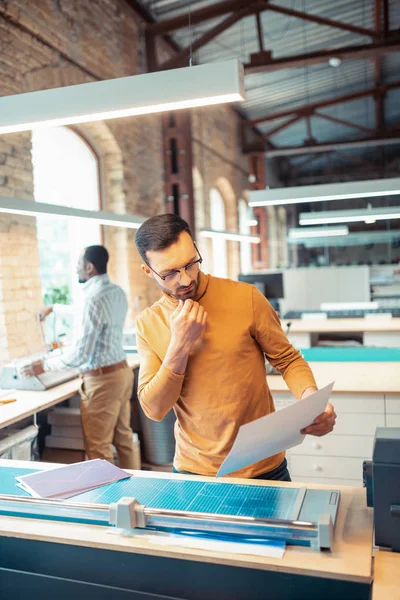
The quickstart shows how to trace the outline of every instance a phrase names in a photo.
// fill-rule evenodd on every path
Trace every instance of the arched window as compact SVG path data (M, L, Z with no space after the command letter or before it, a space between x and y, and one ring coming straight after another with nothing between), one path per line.
M225 207L222 196L216 188L212 188L210 191L210 223L211 229L218 230L226 230ZM212 243L213 267L213 275L219 277L228 278L227 259L227 245L226 240L218 238L213 238Z
M73 130L63 127L32 131L32 155L35 201L90 210L99 210L99 179L97 158L85 142ZM79 284L77 280L76 265L79 255L83 248L89 245L101 243L101 231L99 225L86 220L70 219L41 216L37 218L37 231L40 259L40 271L43 295L49 303L66 300L76 303L81 295L78 291Z
M242 273L247 273L251 271L252 267L251 246L250 242L244 241L240 243L240 269ZM248 224L249 219L248 212L248 205L244 199L239 199L239 232L242 234L249 235L251 232L250 227Z

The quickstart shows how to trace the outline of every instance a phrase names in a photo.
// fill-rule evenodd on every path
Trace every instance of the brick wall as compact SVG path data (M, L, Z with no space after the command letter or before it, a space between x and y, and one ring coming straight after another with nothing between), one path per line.
M144 24L127 3L119 0L100 0L92 2L10 0L0 4L0 96L130 75L145 71ZM161 119L157 114L99 123L87 124L73 129L91 145L99 160L101 179L101 203L104 210L150 216L164 211L163 170ZM42 345L32 316L41 304L41 292L35 218L4 217L0 219L1 272L0 277L0 361L35 351ZM247 159L240 154L239 119L231 107L222 106L193 111L193 140L194 166L203 182L202 194L197 193L197 222L207 224L209 220L209 191L213 186L219 189L225 202L228 228L238 229L237 201L244 196L247 188ZM110 274L128 293L130 309L128 325L132 323L137 311L152 303L159 295L157 288L140 270L140 259L134 246L134 231L104 227L104 241L111 253ZM30 132L0 137L0 195L33 199ZM230 256L229 275L234 278L239 270L239 247L237 243L229 243ZM160 50L166 58L169 50L164 47Z
M130 7L116 0L101 0L95 3L74 3L43 0L39 3L20 0L0 4L0 96L76 84L89 81L130 75L144 70L143 27ZM132 213L150 216L161 211L163 203L163 173L159 116L150 116L89 124L75 129L90 145L98 157L100 165L102 206L105 210ZM32 317L42 302L35 218L2 217L0 221L0 299L0 361L30 353L42 347L39 332ZM134 246L134 233L116 228L104 228L104 241L111 253L110 275L128 292L130 308L128 326L132 321L139 305L135 298L140 296L142 308L158 298L158 292L140 270L140 262ZM0 195L33 199L33 181L30 132L0 137Z
M0 219L0 283L1 287L0 298L0 361L5 361L37 350L41 344L40 333L31 313L32 308L41 305L41 282L39 276L39 255L36 234L36 221L34 217L1 214ZM25 198L33 201L33 183L31 161L31 149L30 132L0 136L0 196Z
M196 207L196 227L197 231L203 227L210 227L210 188L217 188L224 200L226 219L226 228L238 231L239 227L238 218L238 203L241 198L247 199L248 187L248 158L241 153L240 142L239 118L230 105L222 105L193 110L192 127L194 174L194 184ZM228 276L235 279L240 271L240 243L228 241ZM212 265L212 246L209 239L199 242L208 266Z

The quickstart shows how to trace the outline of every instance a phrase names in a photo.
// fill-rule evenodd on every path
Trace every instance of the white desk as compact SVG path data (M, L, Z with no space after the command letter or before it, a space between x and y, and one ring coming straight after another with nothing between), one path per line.
M68 598L61 593L63 584L70 590L63 578L70 580L79 579L88 597L96 597L89 594L90 588L84 582L91 581L93 595L99 583L123 587L143 585L140 591L154 593L154 598L177 598L184 599L216 598L224 600L251 600L262 597L262 590L275 600L282 598L316 599L345 598L369 598L372 579L372 510L367 508L363 491L357 488L340 487L341 497L332 552L318 552L305 547L289 546L283 559L225 553L212 550L198 550L172 546L158 546L140 538L113 534L105 527L0 516L0 537L3 551L0 555L0 566L9 568L15 597L18 597L19 587L41 574L43 586L53 586L54 599ZM294 487L305 487L303 483L292 484L250 480L229 479L226 483L236 482L254 486L275 485ZM151 477L156 482L172 476L162 473L139 472L141 476ZM8 464L31 468L33 463L18 463L14 461L0 461L0 467ZM118 590L103 598L118 599L132 596L118 595ZM22 574L14 573L13 564L26 573L26 582ZM326 489L326 486L308 485L307 487ZM195 477L205 481L216 481L212 478ZM180 479L193 479L184 475L175 475ZM86 597L78 595L71 596L76 600ZM146 598L140 594L131 598ZM50 576L58 578L49 581Z
M0 404L0 428L6 427L15 423L27 417L36 415L39 412L60 403L76 394L79 390L82 381L79 377L72 380L44 391L34 391L10 390L6 397L11 398L15 398L16 402L4 405ZM137 357L128 357L128 364L133 368L138 366L139 362ZM2 390L4 397L5 390Z
M291 323L288 338L295 347L300 348L310 348L313 344L313 334L328 333L362 333L363 337L364 346L392 347L400 347L400 318L387 319L383 318L370 319L362 318L353 319L349 318L342 319L336 318L329 319L296 319L294 320L282 319L282 326L285 332L289 321Z
M374 436L376 428L385 426L400 427L400 364L396 362L369 363L353 362L309 362L310 366L315 376L318 387L322 387L335 380L332 399L337 415L336 425L333 432L320 438L307 436L301 445L288 451L287 457L292 478L296 481L319 482L332 485L347 485L362 486L362 461L372 457ZM282 377L273 375L266 377L277 409L283 408L294 401Z

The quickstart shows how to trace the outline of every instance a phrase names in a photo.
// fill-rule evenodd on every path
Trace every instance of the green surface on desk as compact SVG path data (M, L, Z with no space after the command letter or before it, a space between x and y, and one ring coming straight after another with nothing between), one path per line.
M400 361L400 348L358 347L351 348L345 347L313 347L306 349L302 349L301 352L305 360L312 362L395 362Z

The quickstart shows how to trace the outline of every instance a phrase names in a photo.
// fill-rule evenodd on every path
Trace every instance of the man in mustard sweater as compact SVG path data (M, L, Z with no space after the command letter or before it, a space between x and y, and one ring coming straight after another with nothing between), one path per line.
M316 391L315 379L308 365L286 338L277 315L265 297L253 285L206 275L201 272L202 259L193 240L188 224L177 215L165 214L150 218L137 230L135 242L143 261L142 268L146 275L153 278L163 293L161 299L141 313L136 321L138 350L140 355L139 400L146 415L152 420L161 421L172 408L177 416L175 427L176 449L174 463L175 471L214 477L231 448L240 426L275 411L270 391L267 385L264 355L281 373L294 396L300 399ZM283 452L234 472L233 477L290 480L285 456ZM336 416L331 404L303 433L321 436L333 430Z

